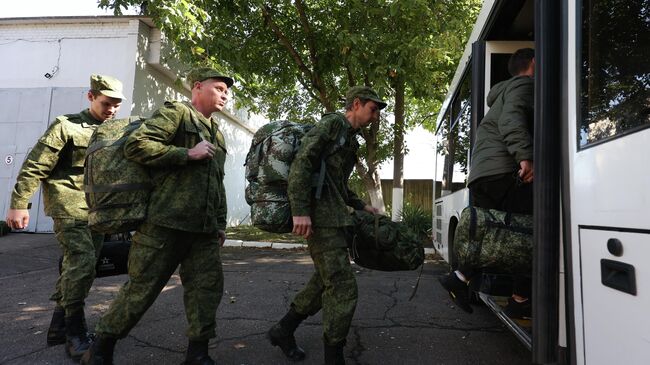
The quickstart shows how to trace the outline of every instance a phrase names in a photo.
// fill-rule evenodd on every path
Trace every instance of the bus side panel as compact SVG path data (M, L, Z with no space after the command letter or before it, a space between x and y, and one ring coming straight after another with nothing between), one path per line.
M460 214L463 208L469 205L469 190L466 188L434 200L434 236L433 234L434 246L436 249L448 263L451 263L451 254L450 250L452 242L449 241L453 236L453 229L460 218Z

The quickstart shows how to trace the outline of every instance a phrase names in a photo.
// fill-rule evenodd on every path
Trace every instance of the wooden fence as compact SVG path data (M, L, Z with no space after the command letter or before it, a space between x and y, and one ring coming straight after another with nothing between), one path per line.
M413 205L420 206L425 212L432 212L433 188L433 180L429 179L408 179L404 181L404 202L407 202ZM382 192L385 205L392 207L392 199L393 179L388 180L381 180Z

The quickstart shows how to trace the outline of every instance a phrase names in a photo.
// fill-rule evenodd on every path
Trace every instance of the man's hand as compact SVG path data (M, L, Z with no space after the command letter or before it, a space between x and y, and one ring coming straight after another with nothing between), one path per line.
M226 235L225 231L221 230L218 231L218 236L220 248L221 246L222 248L224 244L226 239Z
M363 209L365 211L374 214L380 214L380 210L379 209L374 207L370 205L365 205Z
M188 160L197 160L210 159L214 156L215 150L215 146L207 141L203 140L197 144L192 148L188 150Z
M29 222L29 210L25 209L9 209L8 214L7 212L6 222L10 228L15 229L23 229L27 227Z
M522 160L520 163L520 168L519 173L518 171L519 176L524 183L532 183L533 181L534 172L533 165L533 161L529 160Z
M293 228L292 233L296 235L302 236L307 239L311 236L313 232L312 228L312 224L310 216L293 216Z

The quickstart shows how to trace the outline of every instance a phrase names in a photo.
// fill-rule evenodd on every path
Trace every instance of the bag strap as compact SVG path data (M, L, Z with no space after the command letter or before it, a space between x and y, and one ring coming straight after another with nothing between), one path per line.
M326 167L326 158L334 154L345 144L346 140L346 134L347 130L343 127L337 136L334 144L330 145L331 149L327 154L321 157L321 163L318 180L317 181L317 187L315 197L318 201L321 197L322 193L322 189L325 182L325 178L327 174Z

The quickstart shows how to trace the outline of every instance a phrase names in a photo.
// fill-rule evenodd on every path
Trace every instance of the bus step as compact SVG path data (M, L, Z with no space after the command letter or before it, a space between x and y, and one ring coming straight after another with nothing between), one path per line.
M530 331L525 329L526 327L530 329L530 320L515 320L510 318L503 312L503 308L489 295L484 293L478 292L480 298L495 314L516 337L530 350L532 350L532 336Z

